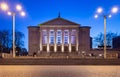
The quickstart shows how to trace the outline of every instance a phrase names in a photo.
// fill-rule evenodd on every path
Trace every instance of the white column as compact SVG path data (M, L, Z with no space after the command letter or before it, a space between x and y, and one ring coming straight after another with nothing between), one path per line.
M42 38L43 38L42 34L42 30L40 30L40 51L42 51Z
M54 30L54 52L58 51L57 50L57 49L56 46L57 48L56 43L56 36L57 32L58 31Z
M64 30L62 30L62 52L64 52Z
M71 30L69 30L69 52L71 52Z
M49 30L47 30L47 52L50 52L49 47Z
M78 30L76 30L76 50L78 53L78 42L79 44L78 39L79 41L78 36Z

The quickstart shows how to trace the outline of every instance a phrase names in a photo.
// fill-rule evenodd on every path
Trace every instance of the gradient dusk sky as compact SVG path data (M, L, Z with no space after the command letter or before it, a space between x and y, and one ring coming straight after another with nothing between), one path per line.
M58 14L60 10L61 17L72 21L81 24L83 26L91 26L91 31L90 36L93 37L97 36L100 32L103 32L103 18L101 15L99 18L95 19L94 16L98 7L102 7L104 11L104 14L108 14L113 6L115 6L119 7L119 9L118 13L114 14L113 14L112 18L108 18L107 21L107 32L109 31L114 32L120 34L120 0L0 0L0 2L5 2L9 5L10 9L10 10L15 11L14 9L17 3L23 6L23 10L26 12L26 16L22 18L16 10L16 30L23 32L25 35L25 47L28 48L28 31L27 27L31 25L34 26L36 26L41 23L52 19L58 17ZM0 30L5 30L3 29L12 30L12 17L7 15L8 14L0 9Z

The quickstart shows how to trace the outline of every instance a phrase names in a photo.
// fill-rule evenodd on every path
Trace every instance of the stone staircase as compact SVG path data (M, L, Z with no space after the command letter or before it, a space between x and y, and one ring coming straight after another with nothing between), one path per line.
M82 57L82 55L77 53L78 52L70 52L72 53L66 52L53 52L49 53L45 52L40 52L42 53L35 55L38 57L42 57L45 58L43 57L47 58L46 57L50 58L48 57L53 58L78 58Z
M120 59L87 59L73 58L75 59L71 58L67 58L63 59L64 58L60 59L62 58L37 58L31 57L27 58L29 57L24 58L19 57L15 58L8 58L0 59L0 65L120 65Z

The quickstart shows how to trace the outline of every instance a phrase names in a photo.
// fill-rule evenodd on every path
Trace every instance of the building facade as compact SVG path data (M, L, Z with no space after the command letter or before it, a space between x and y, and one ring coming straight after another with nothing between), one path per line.
M83 51L87 51L86 52L90 50L90 27L88 26L81 26L81 25L74 22L72 22L63 18L62 19L59 15L58 18L53 19L48 21L41 24L38 25L40 26L29 26L28 29L28 44L29 42L28 47L29 55L31 55L36 54L40 56L43 52L47 54L48 53L70 53L74 52L76 53L80 52L79 53Z
M120 50L120 36L118 36L114 38L113 39L112 41L114 42L112 42L113 48L114 49Z

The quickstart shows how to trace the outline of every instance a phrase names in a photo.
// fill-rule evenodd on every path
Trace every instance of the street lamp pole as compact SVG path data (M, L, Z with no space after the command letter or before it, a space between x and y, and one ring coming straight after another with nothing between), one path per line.
M107 17L111 18L111 14L106 15L104 14L103 13L104 21L104 48L103 52L104 56L103 54L105 60L107 58L107 54L106 41L106 27L107 23L106 25L107 21L106 22L107 18ZM118 9L118 7L114 7L111 9L111 13L117 13ZM98 15L99 14L102 13L103 10L100 6L97 10ZM98 17L97 13L94 17L97 18L98 18Z
M12 23L13 31L13 58L15 58L16 54L16 52L15 48L16 50L15 45L15 13L13 11L12 15L12 19L13 25Z
M105 15L104 15L104 59L106 59L107 50L106 49L106 25L107 21L106 23L107 16Z
M16 55L16 51L15 48L16 50L15 41L15 19L16 13L15 12L11 12L10 13L9 8L7 4L3 2L3 3L0 4L0 8L5 11L8 11L8 15L12 15L12 35L13 33L12 37L13 41L12 39L13 46L12 44L13 52L13 57L14 59ZM22 11L22 7L19 5L17 5L16 8L16 10L20 12L21 16L25 16L25 12Z

